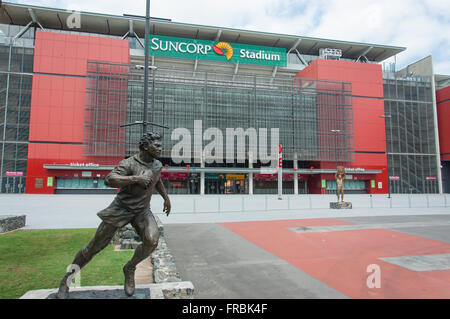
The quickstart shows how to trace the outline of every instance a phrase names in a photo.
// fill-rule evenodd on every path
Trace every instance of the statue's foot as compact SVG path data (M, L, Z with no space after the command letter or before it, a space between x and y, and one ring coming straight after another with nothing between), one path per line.
M135 267L129 267L127 263L123 268L123 271L125 276L125 280L124 289L127 296L131 296L134 294L135 290Z
M59 299L68 299L69 297L69 288L67 284L68 275L66 275L61 281L60 286L58 292L56 296Z

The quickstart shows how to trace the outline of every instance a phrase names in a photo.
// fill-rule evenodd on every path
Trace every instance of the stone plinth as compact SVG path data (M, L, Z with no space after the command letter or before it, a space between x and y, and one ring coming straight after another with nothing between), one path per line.
M330 209L352 209L352 203L350 202L330 202Z
M182 280L180 275L177 270L174 259L171 253L163 236L161 236L159 240L158 245L155 249L150 256L150 258L153 268L153 280L155 283L174 282L181 282Z
M136 249L141 243L141 239L134 229L131 224L127 224L118 230L112 239L111 244L119 246L121 250ZM161 238L164 234L164 227L162 223L158 217L154 215L155 221L156 219Z
M90 286L74 288L70 288L69 299L193 299L194 287L192 283L188 281L182 282L172 282L156 284L140 285L136 286L135 294L130 297L126 296L123 286ZM19 299L56 299L57 288L52 289L30 290Z
M0 215L0 233L3 233L15 230L24 227L26 222L26 215L21 215L17 216L11 215Z

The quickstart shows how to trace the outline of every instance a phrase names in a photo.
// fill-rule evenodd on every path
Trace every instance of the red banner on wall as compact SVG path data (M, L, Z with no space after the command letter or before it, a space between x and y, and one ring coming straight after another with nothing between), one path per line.
M168 172L161 172L161 178L169 180L182 181L187 180L188 178L188 173L184 173Z
M278 179L278 174L254 174L253 177L255 181L277 181ZM294 174L290 173L291 174L283 174L283 181L293 181L294 179ZM302 180L301 176L299 174L299 180Z

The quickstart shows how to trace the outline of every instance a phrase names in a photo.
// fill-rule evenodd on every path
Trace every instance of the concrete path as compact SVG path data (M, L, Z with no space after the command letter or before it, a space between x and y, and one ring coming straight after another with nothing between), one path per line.
M292 299L309 298L346 298L344 295L313 278L289 263L260 248L225 228L215 224L200 224L174 225L165 225L165 237L174 257L177 268L183 280L191 281L195 287L194 298L221 299L247 299L258 298L263 299L286 298Z
M293 298L366 298L370 299L425 298L450 298L450 215L423 215L405 216L324 218L234 222L215 224L171 224L165 226L165 236L183 280L190 280L196 288L195 298ZM320 229L320 231L296 232L296 228Z

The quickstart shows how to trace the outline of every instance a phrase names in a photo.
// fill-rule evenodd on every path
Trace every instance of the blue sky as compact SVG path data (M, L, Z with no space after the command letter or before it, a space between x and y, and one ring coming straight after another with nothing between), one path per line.
M399 54L396 59L398 69L429 55L433 56L435 74L450 74L450 4L448 0L381 0L375 1L361 0L357 1L351 0L234 0L221 1L201 0L151 0L151 16L173 19L172 21L225 27L338 40L362 42L407 47L406 51ZM108 0L59 0L6 0L6 2L13 2L66 9L121 15L125 13L145 16L145 0L130 0L126 1ZM385 62L393 62L392 58Z

